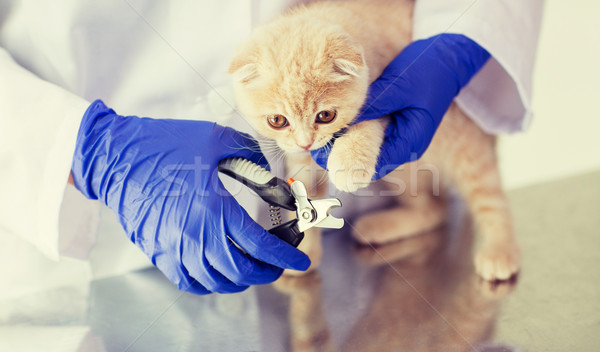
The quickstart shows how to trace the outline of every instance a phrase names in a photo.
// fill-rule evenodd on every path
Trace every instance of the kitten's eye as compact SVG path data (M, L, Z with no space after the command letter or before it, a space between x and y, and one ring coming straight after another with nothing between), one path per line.
M332 122L336 117L336 111L334 110L327 110L319 112L316 116L316 122L324 124Z
M276 129L280 129L287 126L288 122L286 118L282 115L271 115L266 118L268 122L271 127Z

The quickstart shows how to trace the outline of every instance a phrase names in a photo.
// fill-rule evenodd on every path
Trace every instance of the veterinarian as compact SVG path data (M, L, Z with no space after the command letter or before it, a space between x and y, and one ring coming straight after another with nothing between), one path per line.
M226 72L236 44L248 36L252 29L292 6L286 2L214 1L210 2L118 1L85 2L61 0L50 2L0 2L0 230L0 255L4 286L0 299L7 300L79 280L92 280L98 272L109 275L149 265L142 253L179 289L198 294L242 291L251 285L272 282L287 268L305 270L311 263L303 253L272 236L252 220L259 213L255 196L241 194L231 198L222 184L214 179L218 161L229 156L240 156L265 164L265 159L248 133L251 129L236 115ZM516 132L526 128L532 118L530 109L532 72L542 6L541 0L472 1L422 0L417 1L414 17L414 42L393 62L374 85L361 120L392 113L395 118L386 136L382 164L400 165L426 149L446 108L453 99L488 133ZM112 210L123 228L118 236L96 236L98 225L110 220L98 216L102 203ZM228 234L250 254L246 256L227 241ZM328 155L315 151L314 158L323 165ZM87 260L94 246L107 249ZM126 245L130 239L137 247Z

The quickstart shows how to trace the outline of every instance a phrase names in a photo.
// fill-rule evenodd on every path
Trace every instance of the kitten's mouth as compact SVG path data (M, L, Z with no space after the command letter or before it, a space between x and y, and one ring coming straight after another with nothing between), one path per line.
M305 149L298 146L299 147L294 148L290 148L280 147L281 149L287 153L294 154L302 155L306 154L310 154L311 152L319 149L326 145L328 143L321 143L323 144L315 145L311 146L309 149Z
M299 149L301 150L294 149L296 150L286 150L285 149L286 153L292 154L303 155L310 154L311 150Z

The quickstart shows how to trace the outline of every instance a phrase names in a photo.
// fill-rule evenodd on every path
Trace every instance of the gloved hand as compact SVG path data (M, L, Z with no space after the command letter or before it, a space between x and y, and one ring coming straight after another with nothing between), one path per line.
M266 161L259 151L256 141L249 136L212 122L141 118L134 116L120 116L98 100L90 105L83 118L78 135L72 167L74 185L88 198L100 200L115 212L129 237L179 289L199 294L242 291L250 285L272 282L280 276L284 268L306 270L311 262L305 254L269 233L253 221L245 211L225 189L217 175L217 165L221 159L237 156L265 165ZM227 234L246 251L247 256L228 240Z
M487 61L490 56L487 51L465 36L456 34L441 34L430 38L414 42L409 45L389 64L380 77L371 84L367 100L360 114L352 123L377 118L389 114L392 120L387 128L376 168L375 181L406 162L418 159L427 149L442 118L452 101L460 91ZM322 148L312 152L313 159L325 169L331 148Z

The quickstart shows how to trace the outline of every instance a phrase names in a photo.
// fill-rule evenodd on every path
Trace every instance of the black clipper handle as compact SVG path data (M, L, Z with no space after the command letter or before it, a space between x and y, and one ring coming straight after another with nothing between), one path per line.
M219 163L218 170L227 175L244 184L258 194L263 200L272 205L293 211L297 210L294 196L288 183L281 179L276 177L260 166L248 160L240 158L231 158L223 160ZM304 233L298 231L297 218L286 222L267 231L293 246L297 247L304 237Z
M277 226L267 231L276 236L280 239L286 242L295 247L297 247L300 243L304 237L304 233L299 232L297 224L298 220L294 219L282 224Z
M245 159L239 158L230 158L220 162L218 166L219 171L241 182L255 192L265 201L270 204L294 211L296 210L295 199L291 192L290 186L283 180L274 176L264 168Z

